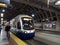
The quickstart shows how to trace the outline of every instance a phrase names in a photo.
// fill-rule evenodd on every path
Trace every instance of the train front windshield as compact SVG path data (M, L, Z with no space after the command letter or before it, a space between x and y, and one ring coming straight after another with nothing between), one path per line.
M23 29L27 30L31 30L34 29L34 26L32 18L24 17L22 19Z

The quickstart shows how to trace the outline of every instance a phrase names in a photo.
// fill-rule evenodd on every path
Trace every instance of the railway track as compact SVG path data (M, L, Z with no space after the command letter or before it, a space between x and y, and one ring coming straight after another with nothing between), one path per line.
M29 40L23 40L29 45L48 45L44 43L35 39L31 39Z

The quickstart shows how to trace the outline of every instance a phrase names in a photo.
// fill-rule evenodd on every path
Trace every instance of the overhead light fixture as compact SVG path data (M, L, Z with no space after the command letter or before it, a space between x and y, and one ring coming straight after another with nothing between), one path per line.
M3 3L0 3L0 7L7 7L7 4Z
M2 12L5 12L5 9L2 9Z
M33 17L36 15L32 14L32 18Z
M5 16L3 15L5 14L1 13L1 17Z
M3 18L1 18L1 21L3 21Z
M60 5L60 0L56 2L55 5Z

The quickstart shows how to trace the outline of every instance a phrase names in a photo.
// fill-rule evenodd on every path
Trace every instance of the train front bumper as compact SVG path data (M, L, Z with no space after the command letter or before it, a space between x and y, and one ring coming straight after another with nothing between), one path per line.
M17 34L19 38L27 40L27 39L31 39L35 36L35 32L33 33L19 33Z

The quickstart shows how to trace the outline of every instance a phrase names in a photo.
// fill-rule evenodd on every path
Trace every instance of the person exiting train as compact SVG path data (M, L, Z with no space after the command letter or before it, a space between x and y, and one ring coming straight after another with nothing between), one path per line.
M5 29L7 38L8 38L9 40L10 36L9 32L11 27L8 23L8 25L6 25Z

